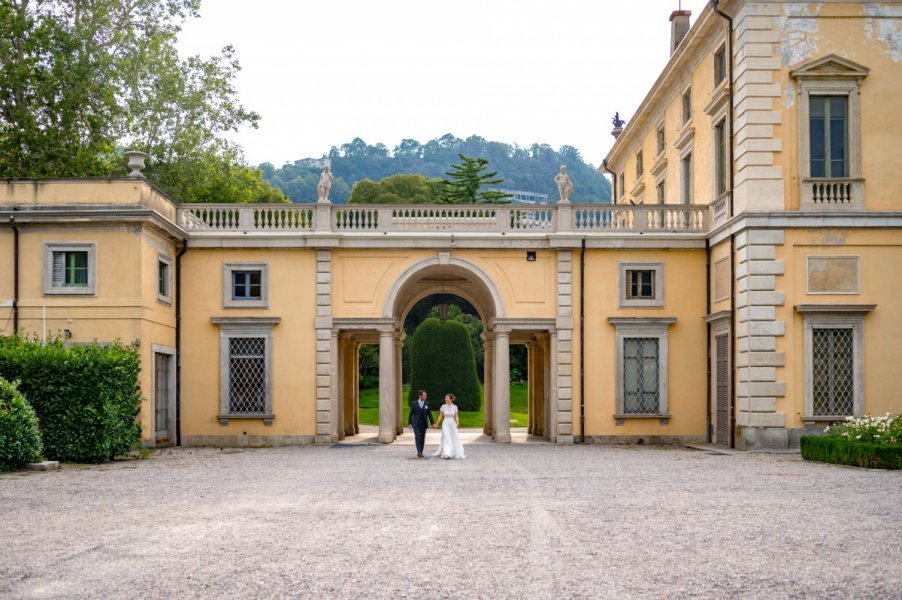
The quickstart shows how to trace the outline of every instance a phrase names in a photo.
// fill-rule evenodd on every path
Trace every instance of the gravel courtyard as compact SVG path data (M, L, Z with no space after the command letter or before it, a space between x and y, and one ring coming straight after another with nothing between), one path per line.
M683 448L567 446L527 443L496 445L470 439L467 460L415 459L409 433L396 444L235 450L181 449L159 451L148 458L97 466L66 465L59 472L19 472L0 476L0 597L7 598L649 598L902 598L902 472L872 471L803 462L797 454L720 454ZM427 454L438 439L430 434Z

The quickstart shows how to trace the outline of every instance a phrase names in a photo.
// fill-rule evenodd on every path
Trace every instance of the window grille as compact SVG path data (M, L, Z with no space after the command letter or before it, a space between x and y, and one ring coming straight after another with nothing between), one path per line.
M266 372L265 357L266 339L262 337L234 337L229 339L229 412L233 414L265 414L266 388Z
M847 177L846 159L848 98L843 96L810 96L809 101L810 177L829 178L842 178Z
M158 432L168 430L169 416L170 382L171 356L165 354L155 353L155 429Z
M813 328L812 333L812 350L813 410L815 416L827 416L852 415L854 406L854 375L853 328Z
M82 287L88 285L88 253L85 251L53 251L53 264L52 283L53 287L60 287L77 286Z
M258 270L250 271L241 271L237 270L232 272L232 288L233 292L232 297L233 300L258 300L262 299L262 288L261 284L262 278L262 272Z
M659 340L655 338L634 338L628 337L623 339L623 414L659 414Z

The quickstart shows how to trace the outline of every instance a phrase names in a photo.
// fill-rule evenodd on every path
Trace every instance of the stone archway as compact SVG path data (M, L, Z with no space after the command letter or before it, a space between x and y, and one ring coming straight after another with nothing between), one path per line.
M491 278L475 264L451 256L450 252L441 252L410 265L395 281L385 298L382 318L334 318L333 332L337 351L337 388L332 412L335 417L333 429L338 439L357 432L354 409L356 401L355 369L359 344L379 344L379 416L378 441L391 444L403 430L407 413L402 397L401 352L404 340L403 323L408 313L420 299L438 293L454 294L465 299L478 311L484 325L485 368L484 373L484 433L499 443L511 442L510 419L510 342L528 345L530 356L529 433L555 441L556 387L554 383L556 352L556 319L520 319L507 317L502 296Z

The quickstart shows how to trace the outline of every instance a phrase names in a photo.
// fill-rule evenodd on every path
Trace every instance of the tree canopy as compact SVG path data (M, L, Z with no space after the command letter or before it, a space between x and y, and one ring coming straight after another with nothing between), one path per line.
M197 17L200 0L7 0L0 3L0 143L0 177L85 177L125 175L125 161L120 154L122 146L146 152L152 158L144 175L180 201L283 201L286 197L263 180L261 172L246 165L239 147L222 136L243 126L256 127L261 116L241 106L233 82L240 68L231 47L224 48L219 56L180 58L175 45L181 25L188 17Z
M390 151L384 144L370 145L360 138L331 149L324 158L329 158L334 178L329 200L338 203L347 202L354 184L364 179L376 182L398 174L417 174L429 179L442 178L459 159L459 154L482 157L489 161L505 189L547 194L552 202L559 198L554 178L562 164L566 165L575 188L570 201L577 204L610 202L611 190L608 180L593 166L584 161L578 150L568 145L555 150L545 143L524 147L486 140L478 135L463 139L447 134L423 144L414 139L404 139ZM298 164L288 163L279 168L267 163L260 165L265 177L295 202L313 202L317 199L316 188L320 168Z

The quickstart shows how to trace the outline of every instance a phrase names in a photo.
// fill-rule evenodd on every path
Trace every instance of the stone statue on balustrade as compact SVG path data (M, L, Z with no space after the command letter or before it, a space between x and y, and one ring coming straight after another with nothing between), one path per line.
M559 203L570 203L570 196L573 190L573 185L567 173L566 166L561 165L559 174L555 176L554 180L558 188L560 196Z
M319 182L317 186L318 198L318 203L329 203L328 196L332 186L333 176L331 173L330 166L326 165L322 170Z

